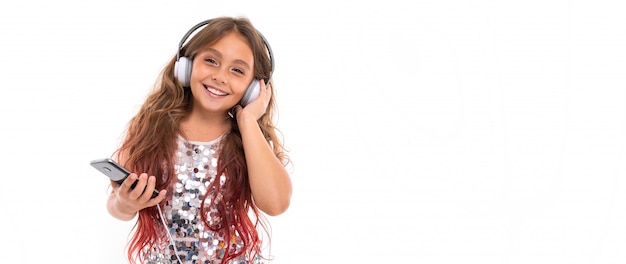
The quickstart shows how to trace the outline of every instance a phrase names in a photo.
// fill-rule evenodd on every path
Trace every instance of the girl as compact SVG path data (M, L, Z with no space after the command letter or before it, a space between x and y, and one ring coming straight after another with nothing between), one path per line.
M275 103L270 79L273 65L271 49L263 37L246 18L221 17L202 22L191 29L181 41L179 52L164 68L153 92L149 95L136 115L130 120L124 140L113 156L117 161L133 173L120 185L111 182L112 190L106 207L113 217L126 221L137 219L128 247L128 259L132 263L262 263L260 253L262 243L258 228L268 229L262 213L272 216L281 215L289 206L292 190L290 177L285 168L289 161L273 122ZM240 102L253 79L260 79L258 97L242 107ZM186 38L202 25L206 25L184 45ZM155 189L160 191L157 196L151 195Z

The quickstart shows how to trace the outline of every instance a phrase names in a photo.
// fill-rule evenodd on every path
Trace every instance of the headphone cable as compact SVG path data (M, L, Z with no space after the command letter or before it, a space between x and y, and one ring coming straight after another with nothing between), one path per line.
M177 249L172 236L169 230L165 221L164 216L161 209L159 204L156 204L157 207L161 221L165 229L166 234L167 233L170 243L171 246L173 247L174 253L180 264L184 264L185 263L181 260Z

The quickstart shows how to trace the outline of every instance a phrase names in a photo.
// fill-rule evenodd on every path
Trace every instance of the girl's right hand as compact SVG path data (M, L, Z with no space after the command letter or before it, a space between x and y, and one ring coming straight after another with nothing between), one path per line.
M114 194L116 198L118 210L122 213L130 215L133 215L141 209L154 206L160 203L166 196L166 190L161 190L158 196L153 198L152 196L155 189L156 181L156 176L149 176L145 173L143 173L139 176L135 173L131 173L121 185L115 186L118 188L114 188ZM136 182L135 186L131 190L131 186ZM118 184L112 183L116 185Z

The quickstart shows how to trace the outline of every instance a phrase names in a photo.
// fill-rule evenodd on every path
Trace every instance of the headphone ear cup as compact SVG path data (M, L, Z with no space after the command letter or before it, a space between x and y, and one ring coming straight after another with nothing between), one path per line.
M260 93L260 81L257 79L253 79L253 80L249 86L246 90L240 102L240 106L245 106L258 97Z
M185 57L181 57L175 62L174 69L174 75L182 86L185 87L189 87L190 83L191 70L192 66L191 60Z

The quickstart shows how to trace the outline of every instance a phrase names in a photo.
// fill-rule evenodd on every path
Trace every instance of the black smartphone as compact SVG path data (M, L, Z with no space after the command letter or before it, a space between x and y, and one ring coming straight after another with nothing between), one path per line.
M130 175L130 172L122 166L113 160L109 158L93 160L91 160L90 165L108 177L112 180L121 185L125 179ZM158 196L159 192L155 189L152 195L153 198ZM136 181L131 185L131 189L134 189L138 181Z

